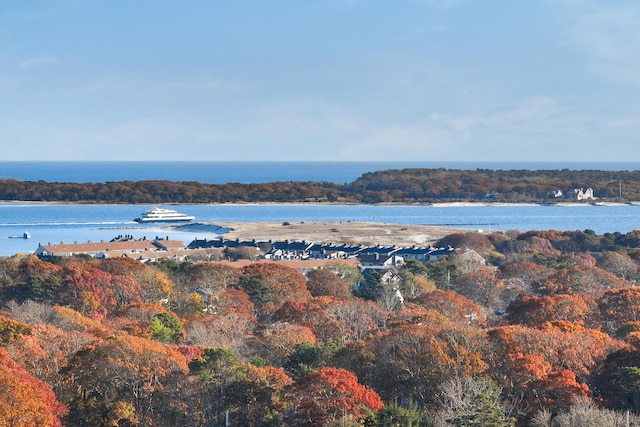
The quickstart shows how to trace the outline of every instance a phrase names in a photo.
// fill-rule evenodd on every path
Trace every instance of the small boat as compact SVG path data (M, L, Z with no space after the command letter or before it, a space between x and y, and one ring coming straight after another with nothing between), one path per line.
M18 236L19 235L13 236L9 236L9 238L18 239L30 239L31 237L30 233L28 232L24 232L23 234Z
M142 213L140 217L134 219L135 222L142 223L166 223L185 222L189 222L195 219L195 217L190 215L183 214L171 209L168 209L155 207L143 213Z

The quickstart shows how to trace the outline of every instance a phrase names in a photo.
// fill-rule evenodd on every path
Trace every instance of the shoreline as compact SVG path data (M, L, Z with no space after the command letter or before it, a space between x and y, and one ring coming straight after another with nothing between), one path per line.
M5 219L4 236L20 235L26 230L32 233L32 242L109 240L115 236L113 229L119 234L129 230L138 237L175 233L176 238L188 242L197 238L257 240L290 240L334 243L339 242L370 245L429 245L448 234L465 232L486 234L502 230L580 230L591 229L600 234L611 232L627 233L638 229L636 204L621 204L609 202L553 204L556 208L536 204L472 203L457 202L427 206L423 205L332 205L286 204L256 204L264 207L242 207L247 204L186 205L173 207L180 211L195 214L196 220L185 224L166 224L142 229L131 219L148 205L128 204L79 204L0 202ZM18 244L24 239L6 239L3 248L8 254L34 250L29 244ZM96 214L100 221L92 219Z
M597 199L586 201L537 202L464 202L460 201L448 202L418 203L419 202L407 203L398 202L380 203L351 203L329 202L243 202L221 203L120 203L61 202L59 201L34 201L0 200L0 205L75 205L80 206L84 205L105 206L324 206L330 205L357 206L398 206L415 207L413 206L438 208L447 207L477 207L484 206L489 207L494 206L507 207L530 206L547 206L552 207L556 206L565 207L588 206L640 206L640 201L616 202L601 201Z

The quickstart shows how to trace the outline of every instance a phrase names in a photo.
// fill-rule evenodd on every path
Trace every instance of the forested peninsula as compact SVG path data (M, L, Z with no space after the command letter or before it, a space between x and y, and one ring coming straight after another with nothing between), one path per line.
M567 194L576 189L592 189L594 199L616 202L640 201L640 171L562 170L497 170L481 169L471 170L410 168L366 173L351 183L343 184L328 182L282 182L247 184L236 183L218 184L207 184L191 181L165 181L157 180L108 182L104 183L81 183L34 181L23 181L12 179L0 179L0 200L89 203L265 203L271 202L284 203L300 202L373 204L378 203L429 203L485 201L511 203L552 203L566 200Z

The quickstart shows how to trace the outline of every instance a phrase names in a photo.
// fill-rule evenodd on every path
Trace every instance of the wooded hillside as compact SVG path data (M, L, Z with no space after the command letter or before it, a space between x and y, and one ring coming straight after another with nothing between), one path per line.
M367 173L350 184L337 184L329 182L279 182L259 184L230 183L218 185L193 182L155 181L129 181L98 183L69 183L20 181L11 179L0 180L0 200L102 203L218 203L249 202L331 202L354 203L426 203L487 200L499 202L540 202L549 203L565 200L552 197L552 192L559 190L565 193L571 189L592 188L595 198L619 202L640 201L640 171L556 170L498 170L402 169Z

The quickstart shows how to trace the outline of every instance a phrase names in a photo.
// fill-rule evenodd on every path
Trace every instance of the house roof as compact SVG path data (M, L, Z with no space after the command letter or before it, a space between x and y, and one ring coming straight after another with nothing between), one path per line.
M175 240L156 240L155 242L154 240L154 245L159 248L167 250L174 249L185 249L185 245L184 242Z
M229 248L246 247L250 247L254 248L257 247L257 242L252 240L252 241L229 240L227 239L208 239L195 239L186 246L190 249L215 248Z
M419 247L413 246L411 247L403 247L394 252L394 254L403 255L425 255L430 253L434 251L434 248L430 247Z
M366 264L383 265L393 257L393 255L366 254L361 254L357 256L361 263Z
M272 250L280 250L292 252L304 252L308 251L313 244L308 242L302 241L291 241L285 240L287 241L281 241L271 242Z
M327 244L317 243L310 246L309 251L312 252L322 252L326 253L337 252L342 252L348 254L354 254L360 252L366 246L359 245L337 244Z
M263 259L255 261L244 259L236 261L208 261L212 263L220 263L239 268L252 264L259 263L274 263L280 265L285 265L300 270L305 270L317 268L328 268L336 264L345 265L351 267L359 267L359 261L355 258L351 259L345 259L337 262L334 260L312 259L300 260L280 260L276 261Z
M452 252L455 250L452 248L444 248L424 247L420 247L415 246L411 247L406 247L400 248L393 253L402 256L412 256L426 255L435 256L444 255Z
M145 240L147 239L137 240L131 239L129 240L119 240L107 242L95 242L64 244L66 243L54 244L40 244L37 252L41 253L45 252L52 255L91 254L118 252L125 253L165 250L184 250L185 246L183 242L174 240Z
M183 261L190 258L192 252L184 249L163 250L147 251L140 253L123 252L120 256L131 258L143 262L156 261L160 259L172 259L178 261ZM113 257L114 253L109 253L109 257Z
M93 242L67 244L63 243L57 244L40 244L40 247L52 254L95 253L113 251L138 251L153 250L157 249L152 240L132 240L128 241L102 242L91 243Z
M359 252L359 253L364 254L378 254L382 256L383 255L390 255L399 249L395 246L370 246L368 247L362 248Z

